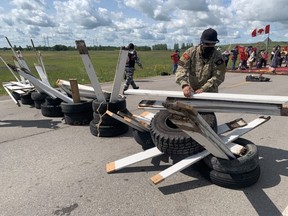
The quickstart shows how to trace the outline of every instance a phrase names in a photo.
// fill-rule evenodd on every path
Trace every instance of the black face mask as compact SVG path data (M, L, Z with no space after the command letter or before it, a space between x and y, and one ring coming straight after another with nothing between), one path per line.
M209 58L212 54L214 50L214 47L202 47L202 56L205 58Z

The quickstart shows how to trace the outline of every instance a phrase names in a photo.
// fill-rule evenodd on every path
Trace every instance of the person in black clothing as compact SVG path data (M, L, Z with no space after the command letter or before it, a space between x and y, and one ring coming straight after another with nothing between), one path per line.
M134 90L135 89L139 89L139 86L136 85L133 79L135 68L135 62L142 70L143 68L143 67L139 57L138 56L136 51L134 48L134 44L132 43L131 42L128 46L128 48L129 50L127 59L125 69L125 74L126 80L125 82L123 91L126 91L129 87L130 85L130 83Z

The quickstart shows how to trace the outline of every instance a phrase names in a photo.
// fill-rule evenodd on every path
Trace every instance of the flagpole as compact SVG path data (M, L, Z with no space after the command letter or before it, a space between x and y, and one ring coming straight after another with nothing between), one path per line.
M268 35L266 45L266 52L268 52L269 38L269 32Z

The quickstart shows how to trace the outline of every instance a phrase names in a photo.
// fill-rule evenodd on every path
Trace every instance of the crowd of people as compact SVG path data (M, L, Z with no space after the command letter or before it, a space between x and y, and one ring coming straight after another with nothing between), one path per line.
M269 66L271 71L274 73L277 67L281 67L284 62L286 68L288 65L288 50L286 47L281 49L281 46L278 45L273 48L270 54L270 59L268 53L266 49L262 49L258 50L256 47L250 46L245 47L245 46L236 45L232 50L225 50L222 54L223 58L227 67L228 61L231 60L231 70L251 70L254 68L265 68Z

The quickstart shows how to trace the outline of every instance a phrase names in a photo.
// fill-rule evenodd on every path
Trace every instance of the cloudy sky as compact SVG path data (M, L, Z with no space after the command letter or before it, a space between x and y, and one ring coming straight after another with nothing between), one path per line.
M84 39L87 45L105 45L122 46L132 42L139 46L165 43L172 49L174 43L198 43L201 34L204 29L211 27L218 31L218 38L222 44L256 42L264 40L268 35L263 35L252 38L251 33L254 28L260 28L270 23L270 38L274 41L288 41L288 7L287 0L180 0L56 0L0 0L0 47L9 47L5 37L11 41L12 45L21 46L31 45L31 38L37 46L61 44L69 46L75 46L75 40Z

